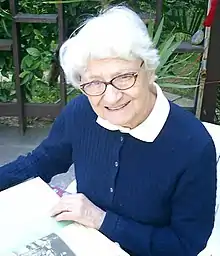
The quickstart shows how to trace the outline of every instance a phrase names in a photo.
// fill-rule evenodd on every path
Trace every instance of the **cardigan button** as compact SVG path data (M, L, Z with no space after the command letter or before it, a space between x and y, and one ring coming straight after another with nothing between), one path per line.
M117 161L115 163L115 167L119 167L117 166L119 165Z
M120 138L120 139L122 143L124 139L122 135Z
M110 188L110 192L112 193L113 192L113 188Z

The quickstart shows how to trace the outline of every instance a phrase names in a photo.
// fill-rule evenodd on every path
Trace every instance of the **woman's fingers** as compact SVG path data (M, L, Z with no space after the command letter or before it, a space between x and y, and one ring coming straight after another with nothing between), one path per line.
M56 217L54 218L58 221L62 221L66 220L71 221L75 221L84 225L90 227L98 229L103 221L105 216L105 212L92 203L85 195L81 194L76 194L74 195L67 195L60 199L59 203L51 210L51 216Z
M71 212L63 212L59 214L54 218L58 221L66 221L73 220L73 215L72 217L73 213Z
M58 204L53 207L50 212L51 216L55 216L63 212L68 212L73 211L75 202L76 201L73 196L66 196L62 198L61 199Z

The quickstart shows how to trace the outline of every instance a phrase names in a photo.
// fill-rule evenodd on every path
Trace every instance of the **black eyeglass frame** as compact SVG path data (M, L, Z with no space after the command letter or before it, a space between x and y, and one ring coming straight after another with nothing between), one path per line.
M99 96L105 93L106 90L108 85L110 84L115 88L118 90L123 91L129 89L134 86L134 83L135 84L140 71L136 72L130 72L122 74L119 75L113 78L108 82L102 81L97 81L99 80L95 81L96 80L86 83L80 85L80 88L86 95L91 96ZM126 76L127 75L132 75L134 77L134 81L133 84L125 88L119 88L113 84L113 82L114 80L124 76ZM90 84L94 82L100 82L104 84L105 86L104 91L98 94L89 94L85 91L85 87ZM144 63L144 61L142 61L139 68L141 68Z

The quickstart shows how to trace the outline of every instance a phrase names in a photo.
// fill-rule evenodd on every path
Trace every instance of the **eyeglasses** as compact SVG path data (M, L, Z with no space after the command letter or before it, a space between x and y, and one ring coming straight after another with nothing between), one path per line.
M100 81L96 80L80 85L80 89L86 94L90 96L99 96L105 93L106 89L107 89L107 85L111 84L113 87L121 91L129 89L134 85L137 79L139 72L130 72L128 73L119 75L115 77L108 82ZM144 60L139 67L141 68L144 62Z

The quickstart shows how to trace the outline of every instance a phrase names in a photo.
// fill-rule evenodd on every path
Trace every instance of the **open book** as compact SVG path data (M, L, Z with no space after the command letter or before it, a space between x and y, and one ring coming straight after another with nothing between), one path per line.
M88 256L92 255L99 256L129 256L118 245L110 240L98 231L73 222L58 222L48 214L50 210L59 200L59 196L44 182L39 178L35 178L3 191L0 194L0 255L9 256Z

